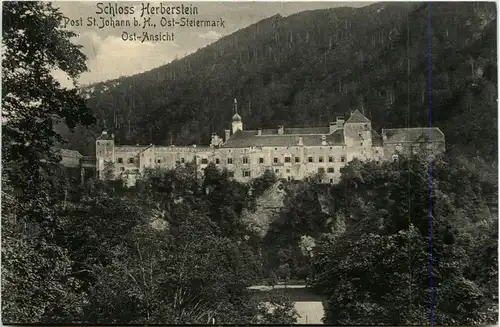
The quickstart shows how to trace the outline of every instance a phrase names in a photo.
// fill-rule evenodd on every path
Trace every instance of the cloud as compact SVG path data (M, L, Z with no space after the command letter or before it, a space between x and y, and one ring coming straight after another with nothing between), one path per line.
M216 40L222 37L222 35L215 31L211 30L205 33L197 35L202 39L212 40Z
M179 51L178 47L175 43L167 41L158 43L134 41L124 41L121 37L113 36L100 36L94 32L87 32L82 35L79 44L85 44L85 51L88 57L87 65L90 71L83 74L79 80L80 84L86 84L118 78L122 76L127 76L143 72L165 64L173 60Z
M73 82L69 76L68 74L67 74L63 71L59 69L52 71L51 74L53 77L55 79L60 83L63 88L73 89L74 87Z

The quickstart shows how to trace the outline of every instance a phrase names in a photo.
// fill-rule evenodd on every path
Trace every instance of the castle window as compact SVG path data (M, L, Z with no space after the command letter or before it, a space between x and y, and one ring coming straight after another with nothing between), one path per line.
M275 169L275 173L278 174L279 173L279 169Z
M243 160L243 164L248 164L249 162L249 161L248 157L243 157L242 162Z
M345 158L343 155L341 158L341 162L345 162Z
M274 149L277 150L277 148Z
M334 173L334 168L333 167L329 167L327 170L328 173Z
M232 164L233 162L232 158L228 158L227 161L228 164ZM234 176L234 173L233 174Z
M295 162L298 163L300 162L300 157L295 157Z
M290 173L290 170L288 169L287 168L286 173Z
M290 163L291 161L291 157L285 157L285 161L286 163Z
M360 142L360 146L363 146L363 142Z
M287 178L287 179L289 183L291 179L289 175Z
M333 156L329 156L329 162L333 162Z
M321 174L325 172L325 169L321 167L319 168L318 169L318 173Z
M234 177L234 172L233 171L229 171L228 174L229 177Z
M129 158L129 163L134 163L134 158Z
M275 158L273 159L274 163L278 163L278 158L277 157L273 157Z
M313 161L313 157L311 156L308 157L308 162L312 163Z
M218 158L216 158L215 162L216 164L220 164L220 159Z
M208 159L204 158L201 159L201 164L208 164Z
M181 163L185 163L185 158L181 158Z
M119 164L123 163L123 158L117 158L118 163L121 163Z
M157 163L161 163L161 160L159 159L157 159Z
M323 162L323 158L321 155L319 158L319 162L322 163Z
M379 154L379 151L377 150L375 150L375 154Z
M333 180L334 179L330 178L330 183L333 184Z
M246 177L250 177L251 176L250 171L246 170L244 171L243 172L243 176Z
M120 169L122 172L126 170L124 169L126 168L122 167Z
M259 163L262 164L264 163L264 158L259 158Z

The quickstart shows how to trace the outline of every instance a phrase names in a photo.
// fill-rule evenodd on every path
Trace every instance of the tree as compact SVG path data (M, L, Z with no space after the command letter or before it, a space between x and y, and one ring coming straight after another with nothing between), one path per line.
M62 88L50 73L58 69L64 72L75 82L77 77L86 70L85 57L78 46L71 43L70 38L76 36L73 32L60 30L63 15L49 3L35 2L8 2L3 5L3 33L2 42L4 49L2 72L3 77L2 110L5 121L3 128L4 147L2 159L5 164L22 160L26 168L29 162L40 167L40 160L46 160L47 163L56 162L57 157L52 155L50 149L54 142L62 139L53 129L54 124L61 120L72 129L78 124L90 124L95 120L76 89ZM28 178L38 178L37 174L29 174Z
M341 182L334 193L340 200L335 213L345 219L346 230L336 234L324 235L319 240L311 271L309 284L329 297L329 303L324 322L331 324L427 324L432 302L435 322L441 324L491 323L498 309L495 296L488 290L495 285L497 278L497 262L491 258L493 247L486 247L483 242L491 242L495 230L489 234L481 232L485 226L493 226L480 181L475 172L446 157L437 157L433 163L432 193L429 193L429 172L427 159L414 156L410 158L401 157L398 163L385 163L380 166L369 163L352 163L344 170ZM429 267L432 259L434 289L431 295L429 284ZM432 258L430 251L430 225L432 225ZM477 251L480 246L483 250L480 256Z
M262 306L262 311L264 311L261 319L257 322L260 324L296 324L298 316L300 317L294 306L294 304L289 298L285 296L273 295L268 298L266 302L270 304L267 306Z
M3 22L2 37L3 55L2 76L2 113L4 117L2 135L2 190L6 190L17 204L1 214L16 217L15 223L3 224L2 255L5 259L2 266L3 322L16 323L54 321L51 317L67 317L60 312L72 316L78 306L72 298L75 288L68 273L72 265L66 250L55 243L62 219L57 211L61 208L60 188L62 181L55 177L59 158L51 148L56 141L61 141L61 137L53 129L54 123L62 121L72 128L79 124L89 124L93 122L93 117L75 88L71 90L62 87L51 75L52 71L58 69L64 72L74 81L86 69L84 56L78 46L72 44L70 39L74 34L59 29L63 15L49 3L37 2L9 2L3 4L2 16ZM84 299L83 295L75 298Z
M110 161L104 161L104 180L109 181L113 180L115 176L114 177L115 172L114 174L115 165L114 162Z

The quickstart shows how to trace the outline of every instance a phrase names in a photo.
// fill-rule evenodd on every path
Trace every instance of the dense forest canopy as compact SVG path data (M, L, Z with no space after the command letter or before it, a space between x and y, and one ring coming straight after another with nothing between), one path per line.
M88 154L93 154L93 138L104 128L114 132L119 143L139 144L208 144L212 132L222 133L231 121L233 98L239 99L239 112L246 128L275 128L279 126L327 125L336 113L347 113L356 108L363 108L376 129L394 127L436 126L441 128L447 137L447 143L458 150L481 156L488 161L496 161L497 56L496 51L496 9L493 3L476 2L440 3L380 3L360 8L339 8L301 12L288 17L274 16L224 37L190 55L148 72L88 86L83 91L88 98L88 104L99 118L93 132L81 132L71 138L71 145ZM429 55L432 56L432 72L429 72Z

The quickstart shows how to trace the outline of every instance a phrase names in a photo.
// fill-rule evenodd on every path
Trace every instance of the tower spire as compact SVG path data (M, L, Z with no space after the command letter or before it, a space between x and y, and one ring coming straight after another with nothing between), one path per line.
M235 97L234 102L234 112L235 112L232 118L232 130L233 134L236 133L237 130L243 130L242 118L241 117L237 112L237 100Z

